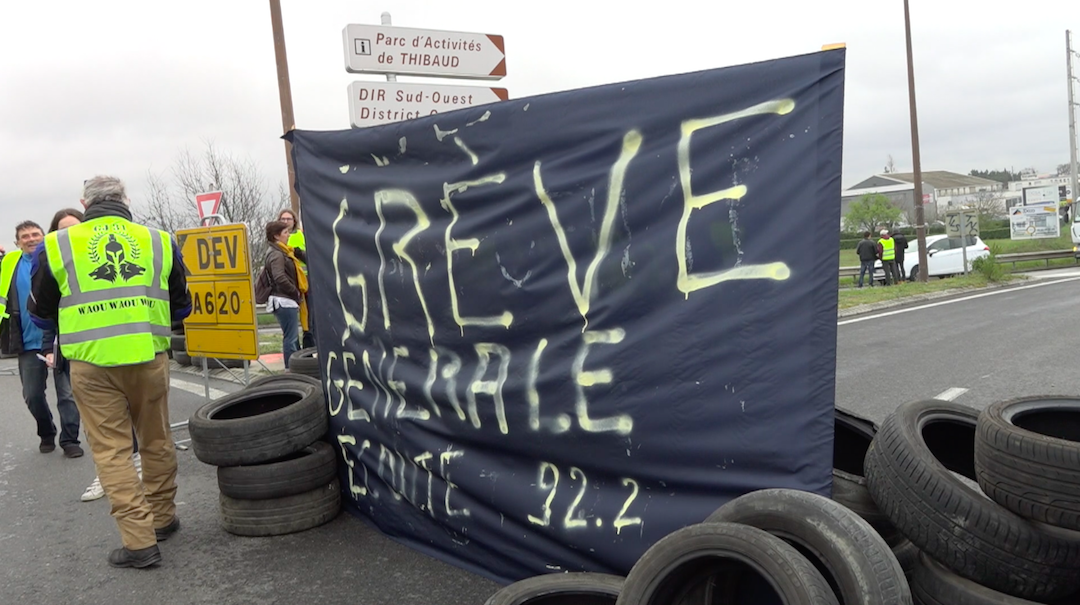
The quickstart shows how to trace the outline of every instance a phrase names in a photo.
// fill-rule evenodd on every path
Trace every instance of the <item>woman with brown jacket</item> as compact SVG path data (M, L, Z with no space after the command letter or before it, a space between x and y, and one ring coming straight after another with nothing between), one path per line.
M288 370L290 358L300 345L300 334L308 329L308 310L306 300L308 288L307 277L302 268L301 263L306 263L306 256L302 249L289 247L290 226L281 221L272 221L266 225L266 238L270 245L267 255L265 265L271 288L266 307L278 320L283 335L282 350L285 367Z

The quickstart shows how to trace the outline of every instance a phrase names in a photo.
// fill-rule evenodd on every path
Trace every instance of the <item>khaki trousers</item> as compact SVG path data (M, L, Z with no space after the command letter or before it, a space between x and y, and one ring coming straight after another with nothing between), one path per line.
M175 517L175 505L177 462L170 427L168 407L169 369L167 355L160 353L150 362L131 366L101 367L78 361L70 361L71 383L101 484L111 504L111 513L118 525L124 547L134 550L156 545L154 529L168 525ZM139 441L143 474L140 482L132 460L133 445L131 436L133 427Z

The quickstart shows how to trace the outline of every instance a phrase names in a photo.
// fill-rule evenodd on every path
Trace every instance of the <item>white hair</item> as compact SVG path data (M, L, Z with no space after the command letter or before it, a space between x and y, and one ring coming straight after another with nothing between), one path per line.
M117 201L122 202L126 205L130 205L130 201L127 196L124 184L119 178L110 176L96 176L84 182L83 196L82 197L87 207L95 203L103 201Z

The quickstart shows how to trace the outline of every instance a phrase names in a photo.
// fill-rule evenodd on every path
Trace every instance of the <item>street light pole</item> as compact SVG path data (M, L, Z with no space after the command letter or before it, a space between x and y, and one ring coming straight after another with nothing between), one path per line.
M270 9L273 33L283 131L287 133L295 129L295 122L294 117L283 27L280 0L270 0ZM293 162L291 145L290 141L285 141L285 149L287 164L287 176L291 207L296 216L300 216L299 199L295 186L295 171Z
M1071 198L1073 200L1072 213L1075 222L1076 211L1080 206L1077 202L1080 197L1080 191L1078 191L1078 175L1077 142L1075 108L1078 104L1074 100L1074 80L1072 63L1073 53L1071 42L1071 32L1067 29L1066 34L1068 99L1069 109L1070 174Z
M924 213L921 172L921 167L916 102L911 33L909 4L909 0L904 0L904 10L910 113L913 165L914 196L917 240L918 244L919 281L925 283L927 278L926 223Z

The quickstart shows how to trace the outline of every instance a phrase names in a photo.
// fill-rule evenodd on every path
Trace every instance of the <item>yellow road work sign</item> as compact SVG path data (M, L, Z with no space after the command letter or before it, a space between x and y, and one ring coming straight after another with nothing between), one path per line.
M192 313L185 321L187 354L226 359L258 359L258 331L256 318L247 227L241 223L178 230L176 236L188 273L188 285L192 300Z

